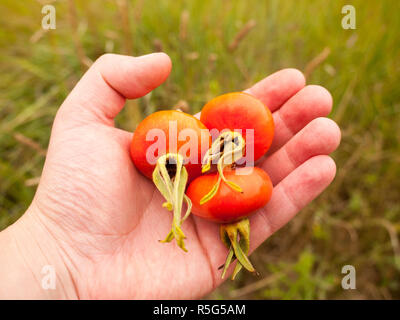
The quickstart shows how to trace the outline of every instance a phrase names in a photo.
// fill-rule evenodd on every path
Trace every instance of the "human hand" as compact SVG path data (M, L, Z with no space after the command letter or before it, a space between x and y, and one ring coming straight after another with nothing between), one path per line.
M157 241L164 238L170 229L171 214L161 206L163 199L152 183L138 172L130 159L129 150L132 133L115 128L113 119L123 107L126 98L139 98L163 83L171 71L171 61L165 54L159 53L136 58L109 54L98 59L79 82L60 108L54 122L48 152L39 187L32 203L25 215L15 224L0 234L0 240L7 244L0 259L10 259L18 247L18 260L12 263L14 281L34 281L36 288L24 293L15 293L15 297L24 297L81 298L122 298L177 299L198 298L212 291L222 282L218 268L225 261L226 249L219 239L218 225L191 215L182 226L186 236L187 254L174 243L164 244ZM333 179L336 171L334 162L328 155L338 147L341 132L332 120L323 117L331 111L332 99L327 90L318 86L305 86L304 76L295 69L285 69L271 75L247 90L266 104L273 113L275 124L274 142L267 157L258 164L269 173L274 185L273 195L267 206L251 216L251 245L252 251L273 233L284 225L299 211L323 191ZM45 264L54 265L57 276L57 290L49 295L40 288L41 267ZM10 295L11 285L0 290L0 296ZM10 270L0 266L0 274ZM21 276L28 270L30 276Z

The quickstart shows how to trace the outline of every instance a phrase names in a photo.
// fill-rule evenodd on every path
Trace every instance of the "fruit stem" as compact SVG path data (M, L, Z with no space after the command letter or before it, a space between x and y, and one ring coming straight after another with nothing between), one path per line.
M231 166L238 160L242 158L245 146L245 141L243 137L240 133L233 131L223 131L212 144L210 149L208 150L203 159L202 173L206 172L211 169L211 164L217 162L217 168L219 175L217 182L207 194L201 199L200 204L203 204L212 199L218 191L221 181L223 181L234 190L238 192L242 192L241 187L235 183L226 179L223 172L226 167Z
M170 242L175 238L179 247L187 253L184 243L185 236L181 228L182 223L190 215L192 204L189 198L185 194L185 189L188 178L188 174L184 164L182 155L169 153L160 157L153 172L153 182L157 188L166 200L162 206L169 211L173 211L173 218L171 230L165 239L159 242ZM181 216L183 200L187 205L187 209L183 218Z
M229 224L222 224L220 227L220 235L221 239L225 246L229 249L227 257L224 266L221 278L224 278L227 271L231 263L234 259L238 260L231 278L233 281L237 275L243 267L247 270L252 273L257 273L247 256L249 251L250 224L248 218L245 218L237 222Z

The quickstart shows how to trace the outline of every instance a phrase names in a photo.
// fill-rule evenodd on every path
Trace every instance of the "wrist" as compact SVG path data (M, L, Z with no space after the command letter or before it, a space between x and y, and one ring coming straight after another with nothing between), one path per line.
M18 221L0 233L0 299L77 299L77 293L75 288L73 279L63 259L59 248L54 238L40 221L37 215L30 209L18 220Z

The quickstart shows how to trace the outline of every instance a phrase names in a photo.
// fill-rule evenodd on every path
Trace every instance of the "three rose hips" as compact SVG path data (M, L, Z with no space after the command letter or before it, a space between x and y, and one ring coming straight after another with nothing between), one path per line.
M191 212L201 218L220 223L220 238L229 250L224 266L222 278L233 260L238 259L232 276L232 280L243 267L251 272L256 272L248 258L249 248L250 224L247 216L266 205L271 197L273 187L267 172L253 166L255 161L262 157L268 150L272 142L274 131L273 119L270 111L262 102L251 95L243 92L235 92L218 96L207 103L202 109L200 119L179 111L159 111L145 118L135 130L131 146L131 156L135 165L146 177L151 178L166 201L162 206L173 213L173 219L171 231L163 242L170 242L175 238L179 247L186 251L184 244L185 236L181 228L182 223ZM185 215L181 214L183 202L186 202L187 207Z

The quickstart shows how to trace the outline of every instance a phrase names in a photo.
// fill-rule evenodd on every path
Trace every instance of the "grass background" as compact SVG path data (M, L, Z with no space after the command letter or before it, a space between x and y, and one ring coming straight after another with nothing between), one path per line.
M117 120L118 126L131 131L143 117L157 109L179 106L189 112L197 112L207 100L219 94L242 89L280 68L295 67L307 73L307 83L321 84L330 90L334 98L334 107L331 116L342 128L343 138L340 148L333 154L338 166L338 175L328 190L257 250L251 259L262 275L258 279L243 273L236 282L227 282L208 298L297 299L354 298L385 299L400 298L400 246L398 240L400 228L400 150L399 143L400 121L400 54L399 50L400 6L397 1L258 1L254 0L238 1L153 1L97 0L77 1L10 1L1 1L0 43L0 230L19 218L30 203L40 176L53 119L58 107L93 60L105 52L139 55L162 50L170 55L174 65L170 79L150 95L137 101L129 101ZM51 2L57 11L57 29L46 32L41 29L41 7ZM346 4L354 4L357 15L357 30L344 30L341 26L341 7ZM355 266L357 273L357 290L341 289L341 267L347 264Z

